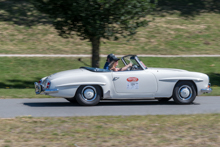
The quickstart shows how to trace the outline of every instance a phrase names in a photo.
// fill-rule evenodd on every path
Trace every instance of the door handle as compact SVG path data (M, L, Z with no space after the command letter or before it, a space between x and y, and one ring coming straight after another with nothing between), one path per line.
M118 80L120 78L118 77L114 77L113 80L114 81Z

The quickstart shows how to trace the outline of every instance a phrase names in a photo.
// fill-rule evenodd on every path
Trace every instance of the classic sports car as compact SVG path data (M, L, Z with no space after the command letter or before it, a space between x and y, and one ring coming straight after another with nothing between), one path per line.
M142 61L135 55L128 55L121 58L122 62L126 65L132 62L132 67L131 67L125 71L114 72L110 70L100 69L101 68L82 67L75 69L61 72L53 74L47 77L42 78L39 82L35 82L35 90L36 94L43 94L58 97L62 97L66 98L69 102L77 101L81 105L94 105L98 104L101 99L156 99L160 101L167 101L172 98L176 103L183 104L187 104L192 103L195 99L197 95L204 93L208 93L212 91L210 87L209 78L206 74L177 69L157 68L152 68L146 67Z

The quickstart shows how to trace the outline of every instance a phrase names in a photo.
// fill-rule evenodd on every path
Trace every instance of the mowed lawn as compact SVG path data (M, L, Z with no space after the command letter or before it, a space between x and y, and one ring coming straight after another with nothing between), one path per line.
M7 119L0 119L0 146L5 147L21 147L25 146L32 147L59 147L63 146L68 147L86 147L88 146L93 147L128 146L137 147L142 146L151 147L174 146L182 147L186 146L211 147L220 147L220 114L204 114L202 115L165 115L163 116L159 115L153 116L149 115L147 116L114 116L80 117L44 118L22 117Z
M0 98L28 98L47 97L49 96L35 95L34 91L34 87L33 83L38 81L42 78L61 71L78 68L82 66L90 66L91 58L81 58L81 61L78 60L78 58L47 58L43 57L35 58L20 58L0 57ZM213 92L205 95L220 95L220 58L214 57L209 57L185 58L181 57L177 58L167 58L151 57L146 58L139 58L149 67L175 68L205 73L209 75L211 83L213 87ZM105 62L105 58L101 58L100 66L102 68ZM119 67L123 64L120 62Z

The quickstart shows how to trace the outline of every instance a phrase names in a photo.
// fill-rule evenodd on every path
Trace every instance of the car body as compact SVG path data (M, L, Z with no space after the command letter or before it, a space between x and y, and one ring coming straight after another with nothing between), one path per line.
M132 62L132 67L125 71L121 71L115 72L108 70L97 68L86 67L82 67L78 69L68 70L53 74L47 77L42 78L39 82L35 82L35 90L36 94L41 94L50 95L50 96L67 98L67 100L72 101L76 100L79 104L84 105L96 105L102 99L156 99L160 101L167 101L172 98L173 98L175 102L182 104L188 104L193 102L197 95L200 95L204 93L208 93L212 91L210 87L209 78L206 74L178 69L158 68L154 68L146 67L142 61L135 55L128 55L121 58L122 62L126 65Z

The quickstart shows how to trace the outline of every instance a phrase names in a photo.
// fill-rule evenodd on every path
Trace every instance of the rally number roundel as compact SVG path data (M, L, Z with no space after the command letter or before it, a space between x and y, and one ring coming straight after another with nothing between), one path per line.
M130 77L126 79L128 80L126 81L131 82L137 82L139 79L136 77Z

